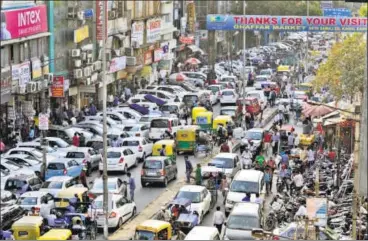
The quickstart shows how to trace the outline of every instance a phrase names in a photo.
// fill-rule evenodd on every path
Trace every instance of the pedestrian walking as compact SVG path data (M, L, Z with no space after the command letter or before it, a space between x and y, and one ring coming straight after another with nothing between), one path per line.
M129 87L125 87L124 90L125 97L124 95L125 99L125 101L128 101L130 98L132 94L131 89Z
M166 156L166 145L162 145L162 147L160 151L160 156Z
M266 156L269 156L270 155L271 143L272 139L272 135L270 131L266 131L266 133L265 133L263 142L264 144L264 151Z
M195 181L196 185L201 185L202 183L202 177L201 170L201 166L198 162L195 172Z
M79 177L81 183L85 188L89 188L87 182L87 167L85 166L83 166L82 170Z
M278 153L278 148L280 140L280 135L278 130L277 132L272 135L272 143L273 153L274 155Z
M313 165L315 160L315 154L313 150L311 149L313 148L309 148L307 155L308 163L310 169Z
M0 154L3 154L5 151L5 145L2 139L0 139Z
M77 147L79 147L80 143L80 140L77 132L75 132L72 140L72 144Z
M267 167L265 172L264 179L266 186L266 193L268 196L271 192L272 194L272 173L271 168Z
M130 193L130 197L132 202L134 201L134 192L136 187L134 178L132 176L131 178L131 173L127 173L127 176L129 180L128 181Z
M190 183L190 176L193 170L193 167L190 161L189 160L188 156L184 156L186 171L185 170L186 178L186 182L189 183Z
M293 149L294 145L294 136L290 131L288 134L288 144L289 150Z
M300 142L300 138L298 134L297 133L293 134L295 135L294 142L294 147L297 148L299 147Z
M29 141L32 141L35 137L35 130L33 126L30 128L29 135Z
M222 228L223 225L226 219L226 218L223 212L221 212L221 210L220 206L217 206L216 209L216 211L213 216L213 222L214 226L218 229L219 234L221 234Z
M91 116L95 116L97 113L97 108L96 107L92 102L90 106L89 112Z

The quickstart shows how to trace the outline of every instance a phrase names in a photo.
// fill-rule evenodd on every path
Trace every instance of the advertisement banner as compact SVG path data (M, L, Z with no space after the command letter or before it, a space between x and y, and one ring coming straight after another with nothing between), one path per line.
M152 19L149 19L146 24L147 36L147 43L153 43L161 39L161 18L156 18Z
M152 63L153 62L152 59L152 51L147 51L146 53L145 51L144 58L144 65L148 65Z
M11 74L10 67L6 67L1 69L1 104L3 104L9 101L11 96L11 92L12 84Z
M131 31L131 42L133 43L134 41L137 42L138 48L141 45L143 45L144 35L144 22L142 21L137 21L132 24ZM133 47L135 47L134 45Z
M63 98L64 96L64 77L62 76L54 76L52 84L50 90L51 88L51 97L59 98Z
M195 4L193 1L192 3L188 3L187 5L188 19L188 28L191 33L193 33L195 30Z
M103 14L103 7L105 3L106 8L104 9L107 9L107 1L101 0L96 0L96 39L99 40L103 40L103 35L104 37L103 30L103 17L105 17L105 22L107 22L107 13L105 14ZM106 29L106 37L107 35L107 27ZM103 16L104 15L106 16Z
M327 203L327 199L325 198L308 198L306 201L306 205L307 213L309 220L318 220L313 224L317 226L324 227L327 225L327 209L328 211Z
M41 63L40 59L36 58L32 58L31 60L32 68L32 79L36 79L41 77L42 76L42 72Z
M187 44L189 45L194 43L194 36L180 36L179 41L179 42L183 44Z
M27 83L31 80L30 63L29 61L28 61L21 64L15 65L12 66L12 80L14 81L18 80L19 81L18 84L19 87L25 87Z
M89 37L89 29L88 25L84 25L86 26L83 26L75 30L74 31L74 43L78 43Z
M340 17L352 17L352 13L350 9L344 8L326 8L324 9L323 10L323 15L326 17L335 17L333 16Z
M48 130L49 128L49 118L48 114L39 114L38 122L38 126L39 130Z
M47 10L45 5L40 5L36 6L22 9L12 9L14 10L1 11L1 40L7 40L21 38L48 31Z
M367 32L367 25L368 19L356 17L351 18L341 17L320 17L312 16L308 17L304 16L276 16L254 15L207 15L207 30L240 30L250 31L261 30L272 31L276 30L281 31L311 31L342 32Z
M114 73L118 71L122 70L126 68L126 56L120 56L122 57L118 57L111 59L110 63L109 70L110 73Z
M154 62L157 62L161 60L163 56L163 52L164 53L162 48L160 48L155 50L154 51Z

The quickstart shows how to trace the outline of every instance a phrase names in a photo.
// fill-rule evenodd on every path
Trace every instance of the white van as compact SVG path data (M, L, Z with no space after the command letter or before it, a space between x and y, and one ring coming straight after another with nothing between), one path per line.
M170 117L158 117L160 118L155 118L151 120L150 124L149 139L154 140L160 140L162 135L164 134L167 129L172 135L176 135L176 133L179 127L179 122L178 118Z
M257 192L264 201L265 198L266 189L263 176L264 176L263 172L256 170L240 170L235 176L232 181L226 198L225 211L226 214L230 213L235 203L240 203L246 195L246 193L251 193L251 201L255 201L255 195Z
M218 230L214 227L200 226L195 226L186 236L184 240L221 240L220 237Z

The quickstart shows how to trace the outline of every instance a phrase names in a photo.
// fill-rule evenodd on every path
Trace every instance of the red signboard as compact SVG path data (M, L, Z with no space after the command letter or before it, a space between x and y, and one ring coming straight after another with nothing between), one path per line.
M105 15L105 22L107 25L107 13L108 12L103 13L104 5L107 12L107 10L107 1L101 0L96 0L96 39L99 40L103 40L104 35L103 32L103 15ZM106 27L106 37L107 35L107 26Z
M194 37L192 36L187 37L181 36L179 39L180 43L185 44L193 44L194 42Z
M56 76L53 78L53 82L51 86L51 96L54 97L59 98L63 98L64 96L64 77L62 76Z
M32 35L48 31L47 10L45 5L39 5L33 7L3 11L1 11L1 40L6 40L15 39Z
M151 64L153 62L152 59L152 51L147 51L146 53L145 51L144 58L144 64L147 65Z

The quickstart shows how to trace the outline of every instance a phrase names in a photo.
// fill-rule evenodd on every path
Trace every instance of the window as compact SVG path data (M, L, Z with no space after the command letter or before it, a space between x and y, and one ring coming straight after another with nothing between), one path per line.
M167 159L165 159L164 162L165 163L165 167L169 166L170 165L170 161Z
M136 141L132 140L130 141L124 141L122 145L123 146L139 146L139 141Z
M68 152L66 156L66 158L84 158L85 156L86 155L82 152Z
M130 155L129 154L128 149L127 149L123 151L124 156Z

